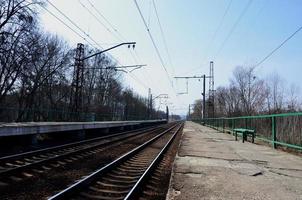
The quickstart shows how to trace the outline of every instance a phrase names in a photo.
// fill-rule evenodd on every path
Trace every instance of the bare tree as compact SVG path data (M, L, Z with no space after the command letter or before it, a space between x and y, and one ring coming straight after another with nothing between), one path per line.
M30 35L30 31L35 27L36 22L35 20L36 12L34 8L34 4L41 3L41 1L13 0L0 0L0 67L0 103L4 103L6 96L15 89L14 85L17 79L24 68L28 63L28 54L29 56L28 48L28 44L25 42L27 37Z
M299 100L300 89L297 85L293 84L291 84L289 89L288 92L288 101L287 99L288 103L287 102L288 106L288 111L292 112L301 110L301 100Z
M268 111L270 113L279 113L283 111L281 110L284 110L285 90L285 81L275 72L269 76L266 82L266 92L267 98L266 96L267 101Z
M235 86L238 89L239 93L239 97L241 101L242 110L245 115L250 115L255 113L260 110L263 110L264 106L265 98L264 85L264 81L256 77L254 73L254 68L252 67L246 67L238 66L240 67L236 67L233 73L233 79L231 79L231 84Z
M15 120L19 121L32 120L74 120L68 116L64 116L64 112L71 112L70 105L72 101L72 94L73 88L72 81L72 77L73 52L65 42L54 35L41 31L37 18L37 4L43 4L44 0L0 0L0 112L0 121L10 121ZM84 84L81 85L83 108L81 111L88 112L94 112L100 116L102 116L97 119L102 120L122 119L123 115L126 119L145 118L147 108L146 99L136 94L130 89L124 89L122 81L119 80L121 73L111 69L117 64L111 58L104 54L84 62ZM17 113L12 114L7 118L8 114L2 111L9 106L13 106ZM100 50L89 47L85 47L87 52L93 53ZM61 110L60 115L50 116L49 112ZM153 111L156 115L161 116L162 112Z
M30 53L28 57L30 64L25 67L22 71L20 78L19 108L21 108L19 115L19 119L23 117L24 111L30 108L41 108L42 103L47 99L43 98L42 100L41 96L37 97L37 94L42 94L43 86L50 90L54 86L54 82L56 78L61 77L65 67L66 67L69 60L69 55L68 51L62 42L55 36L37 31L32 33L30 38L28 38L29 49ZM49 100L53 102L55 101L53 93L51 95Z
M192 113L191 114L191 118L194 119L201 119L202 117L202 100L200 99L196 100L195 100Z

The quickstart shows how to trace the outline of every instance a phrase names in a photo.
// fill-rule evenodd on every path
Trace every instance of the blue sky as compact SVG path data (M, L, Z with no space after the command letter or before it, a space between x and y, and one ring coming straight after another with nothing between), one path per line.
M239 65L252 66L258 62L287 37L302 25L302 0L252 0L238 24L234 27L236 21L248 4L250 0L233 0L230 4L230 0L155 0L157 9L166 40L171 60L166 52L154 9L150 0L137 0L161 54L171 80L175 76L209 74L209 61L214 60L215 82L215 87L228 84L234 68ZM145 68L123 75L125 84L146 97L149 86L155 95L162 93L168 93L170 98L172 112L179 114L185 114L189 105L196 99L201 98L200 93L202 89L201 82L196 80L189 81L189 95L176 95L177 92L182 92L186 89L185 81L173 81L173 88L168 79L152 44L133 0L90 0L97 9L117 29L118 33L111 29L110 25L94 11L87 0L51 0L52 3L74 21L105 49L120 42L115 35L121 34L126 41L137 41L135 52L123 47L109 52L123 65L138 64L148 64ZM257 76L264 78L275 71L289 84L301 85L302 59L302 32L300 32L272 56L257 68ZM41 22L45 29L55 33L68 40L71 46L75 47L78 42L87 43L82 39L72 32L51 15L41 9ZM48 9L68 23L52 6L48 5ZM80 2L98 17L98 21L82 6ZM229 4L229 10L223 19L223 15ZM217 35L213 36L218 28Z

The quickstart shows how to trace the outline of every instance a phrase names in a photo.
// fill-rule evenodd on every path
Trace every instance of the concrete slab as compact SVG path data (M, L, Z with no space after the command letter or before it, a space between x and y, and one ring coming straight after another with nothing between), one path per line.
M167 121L165 120L143 120L141 121L114 121L92 122L37 122L15 123L4 123L0 125L0 137L4 136L8 136L27 135L34 134L49 133L65 131L74 131L92 129L100 129L107 128L120 127L151 124L164 123Z
M182 141L179 148L178 154L175 160L170 187L167 196L167 200L190 200L209 199L213 200L224 199L238 200L245 199L258 200L256 199L287 200L298 199L302 200L302 158L288 153L275 150L269 147L250 143L249 142L243 143L239 141L234 141L234 137L228 134L218 132L212 129L190 122L186 122L183 133Z

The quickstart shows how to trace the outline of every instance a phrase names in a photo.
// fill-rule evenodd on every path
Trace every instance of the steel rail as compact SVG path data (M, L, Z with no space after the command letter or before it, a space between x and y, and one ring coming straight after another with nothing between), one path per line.
M0 171L0 177L7 176L30 169L36 167L41 166L44 164L51 162L55 162L55 161L76 155L80 153L89 151L103 146L107 146L114 143L133 137L134 137L140 134L147 133L151 131L153 131L152 132L157 130L157 128L159 129L162 127L157 127L146 130L143 130L130 135L126 135L126 136L109 141L101 143L96 144L86 147L72 151L68 151L59 155L53 155L53 156L30 163L30 162L24 165L19 166L11 168L7 168L6 170ZM118 134L118 137L119 136L122 134ZM117 134L113 134L116 136ZM113 137L108 137L111 138Z
M111 170L115 167L116 167L123 162L126 161L134 155L135 155L146 148L149 145L173 129L178 126L182 126L183 125L178 123L176 124L171 126L171 127L157 135L141 145L133 149L127 153L115 160L103 167L98 170L87 176L83 179L79 181L60 192L49 198L48 200L56 200L65 199L72 196L75 193L95 181L100 177Z
M145 128L129 131L113 134L108 135L99 137L76 142L60 145L52 147L45 148L37 150L25 152L23 153L15 154L7 156L0 157L0 163L3 162L7 162L14 159L18 159L25 156L30 156L34 155L38 153L44 153L50 151L55 151L60 150L64 148L71 148L78 145L83 144L94 142L101 140L106 139L117 136L125 134L139 132L148 131L158 127L161 127L159 126L155 126L157 127L152 127L147 129Z
M165 153L168 149L179 131L180 131L183 126L183 124L176 130L173 135L162 149L158 154L154 160L152 162L144 173L136 183L124 199L125 200L130 200L136 198L140 194L140 190L146 182L151 175L154 170L158 164L161 160Z

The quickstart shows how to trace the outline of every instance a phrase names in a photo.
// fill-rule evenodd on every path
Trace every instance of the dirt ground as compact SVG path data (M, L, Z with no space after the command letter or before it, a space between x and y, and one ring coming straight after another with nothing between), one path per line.
M182 139L177 156L175 160L169 191L167 195L167 200L190 200L209 199L213 200L222 199L228 199L237 200L246 199L261 200L259 199L283 200L302 199L302 158L285 152L275 150L267 146L258 145L247 142L235 141L233 136L228 134L218 132L212 129L190 122L186 122Z

